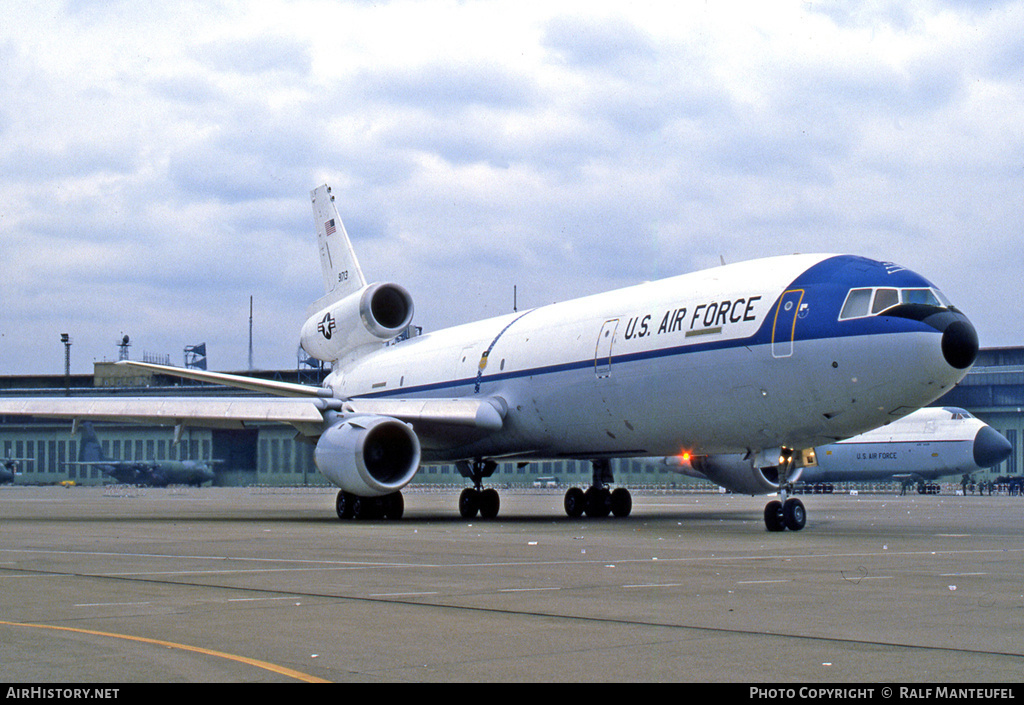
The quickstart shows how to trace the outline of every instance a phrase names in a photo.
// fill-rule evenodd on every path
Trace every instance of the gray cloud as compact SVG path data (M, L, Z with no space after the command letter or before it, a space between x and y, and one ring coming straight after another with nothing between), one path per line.
M308 192L329 180L368 278L398 280L416 296L418 322L429 329L506 311L517 284L522 308L728 261L795 251L847 251L900 262L929 276L976 319L984 345L1021 343L1020 313L991 305L1019 277L1021 216L1024 10L1019 3L785 3L778 7L697 5L665 11L635 6L526 7L518 4L312 3L302 17L293 5L49 3L13 1L0 28L0 298L0 342L5 373L59 371L63 352L56 336L65 329L75 338L75 371L86 372L95 358L113 357L121 333L130 333L137 351L168 352L176 362L184 345L207 341L215 368L244 366L249 295L256 296L256 363L269 368L294 364L297 329L307 304L321 293Z

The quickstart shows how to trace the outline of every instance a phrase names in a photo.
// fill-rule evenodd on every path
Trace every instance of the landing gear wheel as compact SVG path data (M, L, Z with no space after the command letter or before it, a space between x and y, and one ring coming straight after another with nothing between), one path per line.
M498 493L493 487L480 491L478 500L480 516L485 519L493 519L498 515L500 506L500 498Z
M381 498L383 518L393 520L401 519L404 513L404 499L401 492L394 492Z
M764 512L765 523L768 531L774 532L783 531L785 527L783 512L783 506L781 502L777 500L772 500L766 506Z
M336 512L339 519L344 520L351 519L353 515L354 496L344 491L339 491L336 500Z
M613 515L620 518L629 516L631 512L632 502L631 495L627 489L620 487L611 492L610 499L610 508Z
M478 457L471 460L461 460L456 462L456 466L461 476L471 481L474 486L465 488L459 496L459 513L465 519L471 519L479 513L485 519L495 518L499 512L500 504L500 498L496 489L483 489L484 480L491 477L498 466L497 462Z
M364 520L377 519L382 516L381 505L377 497L361 497L353 494L353 515L356 520Z
M584 513L586 502L584 491L578 487L572 487L567 490L564 500L564 508L567 515L571 518L578 518Z
M606 517L610 512L610 494L608 490L604 488L590 487L585 493L585 512L587 516L593 518Z
M480 500L479 493L476 489L470 488L466 488L461 493L459 499L459 511L461 516L465 519L471 519L475 517L479 511L480 507Z
M802 503L799 499L794 498L786 501L782 508L783 521L786 528L792 531L799 531L806 525L806 512Z

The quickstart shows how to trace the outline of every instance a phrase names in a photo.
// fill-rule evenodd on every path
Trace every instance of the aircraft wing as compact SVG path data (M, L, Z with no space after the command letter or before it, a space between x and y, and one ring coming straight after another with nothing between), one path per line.
M388 416L411 424L421 439L443 444L450 434L456 442L468 433L476 435L501 429L505 407L493 399L357 399L346 401L318 398L244 397L221 398L217 397L37 397L32 398L0 398L0 415L20 415L47 418L57 418L216 428L241 428L258 423L276 423L292 425L305 435L318 437L329 420L326 415L332 412L341 418L354 415Z
M125 360L115 364L160 373L164 375L183 378L282 396L331 398L332 394L331 389L272 380L267 380L225 373L212 372L189 368L183 368Z
M341 410L348 413L388 416L410 423L416 428L420 426L439 425L459 426L487 431L495 431L502 428L505 411L504 405L496 400L488 398L476 399L457 398L447 399L429 398L425 399L355 399L344 402Z
M331 389L236 375L130 361L117 363L159 373L274 395L261 397L136 397L132 398L98 397L0 398L0 415L23 415L47 418L58 418L214 428L241 428L258 423L290 424L306 436L319 436L332 419L355 415L387 416L410 424L426 447L451 447L500 429L507 409L499 400L486 398L364 399L340 400L333 397Z
M315 424L318 431L323 422L323 411L329 406L324 400L312 399L261 398L143 397L35 397L0 399L0 414L40 417L156 424L161 425L181 425L218 428L241 428L253 423L262 422L289 424L299 427Z

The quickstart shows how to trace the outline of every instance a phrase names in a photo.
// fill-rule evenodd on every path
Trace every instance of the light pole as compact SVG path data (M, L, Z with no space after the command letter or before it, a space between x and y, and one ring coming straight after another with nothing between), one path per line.
M65 333L61 333L61 341L65 347L65 369L64 373L65 379L65 395L70 396L70 358L71 340L69 334Z

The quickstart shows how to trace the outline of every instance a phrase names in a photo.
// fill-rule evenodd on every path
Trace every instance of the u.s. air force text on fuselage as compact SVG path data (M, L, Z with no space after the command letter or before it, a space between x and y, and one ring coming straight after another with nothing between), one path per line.
M721 333L728 324L756 321L758 315L754 307L761 299L760 294L698 304L689 308L685 306L668 310L659 315L647 313L629 316L622 336L625 340L681 332L688 336ZM660 323L655 330L652 322L660 317Z

